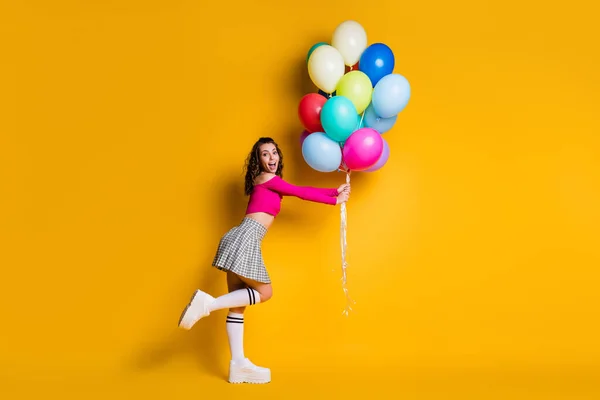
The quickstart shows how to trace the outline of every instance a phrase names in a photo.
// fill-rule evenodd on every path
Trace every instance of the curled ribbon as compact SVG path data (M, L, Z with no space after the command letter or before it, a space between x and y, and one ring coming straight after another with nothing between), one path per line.
M346 239L347 223L347 214L346 203L342 203L340 208L341 216L340 236L341 240L342 270L342 289L346 298L346 306L342 314L348 316L351 311L353 311L351 305L356 304L350 297L347 285L347 271L346 253L347 243ZM350 171L342 160L342 163L340 171L346 172L346 183L350 185ZM360 120L357 125L356 129L358 129L364 120L365 112L363 112Z
M347 219L347 213L346 204L345 202L340 205L341 219L341 223L340 232L341 236L342 274L342 289L346 297L346 306L342 314L348 316L352 309L351 305L355 303L350 297L347 285L347 275L346 268L347 270L346 254L347 240L346 242ZM346 171L346 183L349 184L350 182L350 171Z

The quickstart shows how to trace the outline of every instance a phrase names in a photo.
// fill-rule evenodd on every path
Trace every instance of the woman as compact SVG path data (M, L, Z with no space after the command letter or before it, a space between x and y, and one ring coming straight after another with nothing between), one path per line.
M245 216L239 225L228 231L221 239L212 265L226 273L228 293L217 298L197 289L180 317L179 326L184 329L191 329L196 322L216 310L229 308L226 324L231 354L229 383L268 383L271 378L269 369L256 366L244 356L243 343L243 327L245 306L263 303L272 297L271 281L261 255L261 242L279 212L283 196L295 196L301 199L331 205L337 205L348 200L350 192L350 184L343 184L338 188L327 189L295 186L282 180L283 156L277 144L270 137L262 137L255 143L246 161L245 193L249 198Z

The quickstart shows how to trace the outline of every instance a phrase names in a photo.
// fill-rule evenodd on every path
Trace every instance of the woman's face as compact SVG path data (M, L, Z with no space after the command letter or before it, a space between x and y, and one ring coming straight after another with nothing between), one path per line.
M259 149L259 158L261 166L263 171L272 173L276 173L279 165L279 155L277 149L275 145L271 143L267 143L261 145Z

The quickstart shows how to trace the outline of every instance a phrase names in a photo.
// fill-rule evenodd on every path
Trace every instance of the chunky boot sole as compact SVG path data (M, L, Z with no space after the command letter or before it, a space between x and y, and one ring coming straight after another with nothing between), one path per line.
M235 372L230 374L229 379L229 383L236 384L241 384L245 383L252 384L266 384L271 382L271 373L261 373L259 374L255 372L246 373L244 372Z
M213 298L209 296L209 295L197 289L192 296L189 303L185 308L182 313L179 320L178 325L180 328L188 330L192 328L195 323L200 319L208 315L205 311L205 303ZM197 314L193 312L200 306L200 310Z

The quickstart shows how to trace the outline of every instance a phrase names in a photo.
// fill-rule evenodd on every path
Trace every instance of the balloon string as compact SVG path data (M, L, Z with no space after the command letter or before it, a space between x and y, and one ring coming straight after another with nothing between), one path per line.
M362 115L361 113L361 118L359 123L358 124L357 128L359 128L363 122L365 113L367 111L363 111Z
M342 265L342 289L345 295L346 299L346 306L342 314L348 316L352 309L351 305L356 303L350 298L347 284L347 275L346 268L347 270L346 253L347 242L346 239L347 215L346 202L342 203L340 208L341 212L341 243ZM350 182L350 171L346 170L346 183L349 184Z

